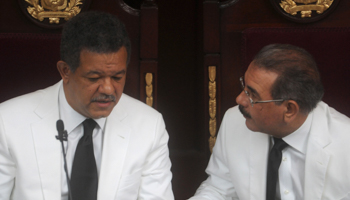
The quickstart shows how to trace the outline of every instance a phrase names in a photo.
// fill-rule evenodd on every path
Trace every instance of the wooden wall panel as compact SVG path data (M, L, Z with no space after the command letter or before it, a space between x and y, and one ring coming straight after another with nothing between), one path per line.
M202 65L199 68L198 51L197 47L203 44L198 37L202 30L198 16L201 11L202 6L199 0L158 0L159 18L159 54L158 77L158 110L163 114L170 137L169 145L170 149L170 157L172 162L173 182L173 188L176 199L186 199L193 195L201 182L206 176L204 170L207 164L208 158L205 151L209 150L207 143L209 136L203 133L205 124L197 120L203 117L202 112L203 108L198 105L202 105L200 93L203 92L197 88L198 85L202 86L202 77L198 77L199 73L203 74Z
M0 102L1 102L20 95L31 92L38 89L42 89L48 86L52 85L60 80L60 76L56 68L56 62L60 59L59 52L61 34L48 34L18 33L14 34L4 33L0 33L0 67L2 72L0 75L0 93L1 91ZM50 47L46 45L50 43Z

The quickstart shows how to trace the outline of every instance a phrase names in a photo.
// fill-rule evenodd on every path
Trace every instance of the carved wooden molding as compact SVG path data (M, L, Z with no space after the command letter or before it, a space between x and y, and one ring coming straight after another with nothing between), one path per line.
M143 7L156 7L157 5L155 1L156 0L144 0L142 4Z
M140 10L133 8L128 5L123 1L125 0L119 0L119 2L120 6L124 9L123 10L130 14L135 16L139 16L140 14Z
M300 23L308 23L317 21L322 19L328 15L333 12L336 6L340 0L270 0L270 1L277 12L289 20Z
M208 87L209 91L209 117L210 115L209 124L209 131L210 135L209 142L209 148L211 153L216 141L216 138L217 122L216 115L217 108L216 95L216 89L217 91L216 84L216 66L210 66L208 67L209 79L209 83Z
M226 8L231 6L237 3L239 0L229 0L225 1L221 1L220 4L220 8Z
M86 10L90 4L91 0L60 0L52 1L44 0L46 1L40 0L42 1L34 0L17 0L20 6L22 11L26 16L30 20L35 23L35 24L44 28L60 28L69 20L80 13L82 11Z
M145 77L146 87L145 85L146 95L146 104L152 107L153 105L153 84L152 86L153 78L153 74L151 73L146 73Z

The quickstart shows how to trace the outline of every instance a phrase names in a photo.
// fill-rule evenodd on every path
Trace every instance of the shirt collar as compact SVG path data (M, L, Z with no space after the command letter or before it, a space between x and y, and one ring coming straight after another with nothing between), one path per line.
M86 117L75 111L68 103L66 99L63 87L63 85L62 84L59 90L59 103L60 119L64 122L65 130L67 130L68 135L71 132L78 126L86 119ZM106 118L100 118L98 119L94 119L101 129L104 129L105 121L106 123Z
M307 118L303 124L297 130L290 134L284 137L283 138L284 141L290 146L295 149L304 154L306 154L307 147L307 143L311 126L312 122L313 114L312 112L310 113L309 113Z

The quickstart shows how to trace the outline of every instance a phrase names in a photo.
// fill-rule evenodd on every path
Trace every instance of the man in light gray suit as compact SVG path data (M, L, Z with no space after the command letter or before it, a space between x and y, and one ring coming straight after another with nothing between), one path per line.
M127 71L127 67L130 57L130 42L123 24L113 15L97 12L86 12L78 15L68 22L63 29L61 45L61 60L56 64L62 80L51 87L18 97L5 102L0 105L0 200L67 200L71 194L70 200L88 199L95 200L135 199L160 200L174 199L172 191L169 153L167 144L169 139L161 114L149 106L123 93ZM68 135L68 141L64 142L64 149L66 153L68 177L72 179L68 185L64 168L64 161L60 142L55 139L57 134L56 123L58 119L62 120Z
M237 105L226 112L220 128L214 149L206 171L209 176L200 186L192 200L217 200L221 199L260 200L290 199L297 200L350 200L350 119L322 102L323 90L317 66L311 55L303 49L290 45L273 44L265 47L257 54L240 81L243 90L236 99Z

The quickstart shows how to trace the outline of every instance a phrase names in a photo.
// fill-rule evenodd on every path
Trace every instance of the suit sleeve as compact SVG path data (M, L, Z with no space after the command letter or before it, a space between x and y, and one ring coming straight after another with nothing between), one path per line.
M227 161L225 142L226 141L225 136L227 134L225 126L227 122L227 116L225 115L218 134L215 146L214 145L213 151L209 163L207 167L206 172L208 174L208 178L200 185L195 194L190 200L219 200L238 199L234 186L230 179L231 178Z
M4 124L1 115L0 116L0 200L6 200L10 199L11 192L14 185L15 171L15 164L12 159L7 141Z
M174 198L171 184L172 174L170 170L171 166L169 155L168 143L169 137L167 132L165 128L165 124L161 115L159 115L156 125L155 132L155 137L154 144L151 151L148 155L146 163L143 169L140 189L139 194L139 199L146 200L173 200Z

